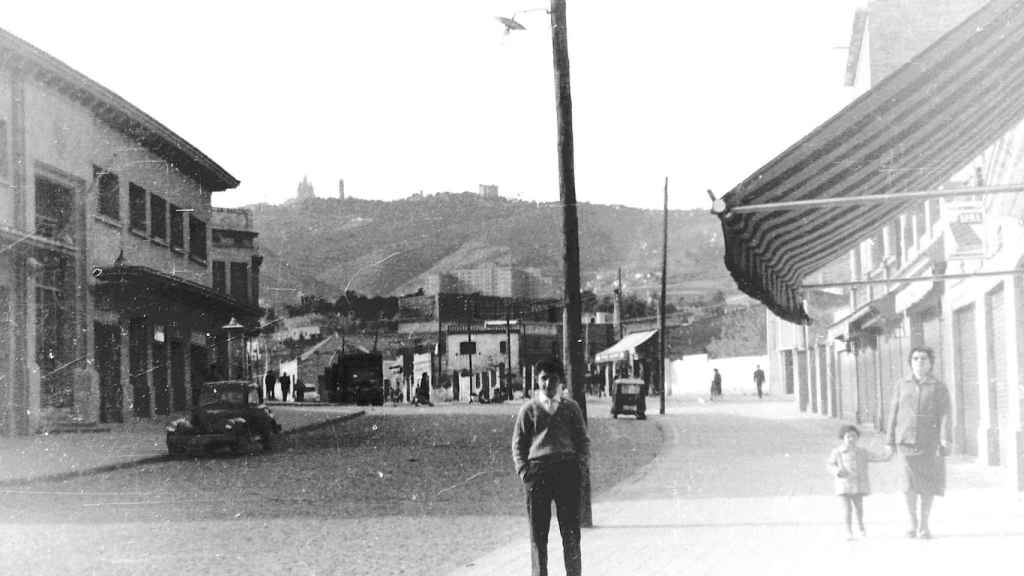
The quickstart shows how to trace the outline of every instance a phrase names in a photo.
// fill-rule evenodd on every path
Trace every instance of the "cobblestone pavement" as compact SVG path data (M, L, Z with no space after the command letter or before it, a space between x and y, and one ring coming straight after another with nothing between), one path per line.
M907 540L902 498L897 491L897 461L872 465L874 495L864 500L868 537L847 542L838 501L831 493L831 482L823 463L835 440L838 421L798 414L791 402L753 400L745 398L710 404L670 403L662 422L668 438L663 452L630 480L597 497L593 510L595 528L583 531L583 572L589 575L766 574L953 574L987 566L1007 574L1020 558L1017 546L1024 546L1024 515L1017 495L997 486L992 470L954 457L949 460L950 481L946 497L937 499L932 519L933 540ZM453 572L452 576L529 575L529 546L524 523L520 537ZM564 574L557 529L553 525L550 546L552 576ZM868 430L863 439L866 446L881 449L879 438Z
M94 469L120 466L160 458L166 456L165 425L181 414L152 419L101 425L106 431L98 432L53 434L0 438L0 486L18 484L44 477L86 473ZM285 433L362 411L356 406L273 406L273 410Z

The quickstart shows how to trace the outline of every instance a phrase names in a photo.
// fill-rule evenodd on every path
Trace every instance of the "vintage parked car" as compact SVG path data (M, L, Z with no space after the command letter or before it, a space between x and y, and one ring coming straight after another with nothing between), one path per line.
M618 378L613 382L611 394L612 398L611 411L613 418L617 418L619 414L634 414L638 420L646 419L646 400L647 386L641 378Z
M268 407L260 403L256 384L241 380L208 381L203 384L198 405L187 418L178 419L168 425L166 439L169 455L176 456L199 452L210 452L225 449L235 453L246 454L260 449L268 450L272 447L274 435L280 433L281 427Z

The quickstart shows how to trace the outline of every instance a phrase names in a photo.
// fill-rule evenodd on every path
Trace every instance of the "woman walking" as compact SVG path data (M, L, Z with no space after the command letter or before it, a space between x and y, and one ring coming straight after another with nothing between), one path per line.
M950 397L946 386L931 376L935 355L931 348L919 346L911 350L909 361L912 375L897 384L894 390L893 403L888 429L888 444L899 451L902 461L902 483L910 524L906 535L911 538L931 538L929 520L934 497L944 495L946 480L944 456L948 455L951 444Z

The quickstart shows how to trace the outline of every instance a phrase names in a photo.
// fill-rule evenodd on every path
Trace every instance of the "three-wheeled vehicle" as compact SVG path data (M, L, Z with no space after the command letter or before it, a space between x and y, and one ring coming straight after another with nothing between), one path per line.
M620 414L635 414L637 418L641 420L646 418L646 385L641 378L617 378L612 382L611 400L611 413L614 419Z
M282 430L268 406L259 403L257 384L242 380L222 380L203 383L201 390L199 402L188 417L176 420L168 425L166 439L169 454L174 456L225 449L238 453L248 453L258 449L269 450L272 445L273 436Z

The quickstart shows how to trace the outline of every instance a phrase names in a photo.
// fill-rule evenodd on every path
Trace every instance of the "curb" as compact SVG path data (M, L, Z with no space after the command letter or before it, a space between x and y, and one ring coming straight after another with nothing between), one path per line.
M304 433L323 428L357 418L366 414L365 410L361 410L356 412L329 419L324 421L292 428L281 432L280 436L289 436Z
M167 453L133 460L62 472L46 474L24 478L17 478L0 480L0 488L23 486L39 482L63 481L75 478L115 471L139 466L167 461L171 459ZM327 420L282 431L281 436L290 436L303 433L341 423L365 415L365 411L359 411Z

